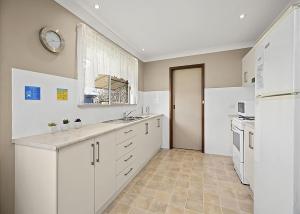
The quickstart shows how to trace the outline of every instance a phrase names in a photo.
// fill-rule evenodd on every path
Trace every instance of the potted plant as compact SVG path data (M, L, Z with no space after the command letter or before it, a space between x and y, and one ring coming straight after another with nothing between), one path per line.
M68 119L64 119L61 127L62 131L65 131L69 129L69 120Z
M48 128L49 126L50 131L52 134L58 131L57 128L57 124L53 122L49 122L51 123L48 123Z
M82 126L82 123L80 118L77 118L74 122L74 128L78 129L79 128Z

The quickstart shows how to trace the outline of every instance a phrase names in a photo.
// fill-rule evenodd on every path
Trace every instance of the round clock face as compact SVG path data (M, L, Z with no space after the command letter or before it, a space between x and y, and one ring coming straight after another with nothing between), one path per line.
M46 40L47 42L51 47L56 49L60 47L61 43L61 40L59 36L56 32L50 31L49 30L46 34Z
M40 40L43 46L49 51L56 54L62 51L64 47L64 40L62 36L57 29L47 28L49 27L45 27L40 30Z

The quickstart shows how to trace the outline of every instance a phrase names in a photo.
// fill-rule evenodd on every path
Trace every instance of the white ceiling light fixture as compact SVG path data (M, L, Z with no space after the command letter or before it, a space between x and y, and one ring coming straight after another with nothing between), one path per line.
M99 4L95 4L94 7L95 9L99 9L100 7L100 5Z
M240 15L240 19L242 20L245 19L246 15L246 13L245 15L244 13Z
M143 47L142 51L144 52L145 50Z

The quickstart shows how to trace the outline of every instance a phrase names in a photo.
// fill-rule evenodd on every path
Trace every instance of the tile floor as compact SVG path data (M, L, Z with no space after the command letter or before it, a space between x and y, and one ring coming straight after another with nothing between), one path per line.
M117 198L107 209L105 213L113 214L117 213L132 214L148 214L155 213L178 214L242 214L253 213L253 202L251 197L249 188L241 184L233 168L233 164L231 158L220 156L203 154L197 151L173 149L174 150L161 150L137 176L132 181Z

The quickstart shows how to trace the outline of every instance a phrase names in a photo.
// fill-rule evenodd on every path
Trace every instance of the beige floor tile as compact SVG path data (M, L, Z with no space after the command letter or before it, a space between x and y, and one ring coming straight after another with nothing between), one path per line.
M183 208L185 207L187 196L185 195L180 194L176 193L175 193L173 194L172 195L170 200L170 204L173 206Z
M204 203L204 213L207 214L222 214L221 207L211 204L208 204Z
M249 203L241 202L240 200L239 204L240 210L241 210L248 213L253 213L253 203Z
M150 211L154 213L164 213L166 212L167 204L168 203L164 203L158 200L153 200L149 208L149 212Z
M253 201L251 197L249 187L240 183L239 179L234 170L231 158L215 155L208 155L195 151L176 149L171 150L163 150L156 155L149 163L129 184L103 213L146 214L160 213L175 214L177 213L182 214L203 214L218 214L223 212L223 214L248 213L253 213Z
M194 211L186 209L184 210L184 214L204 214L204 210L203 212L201 211Z
M133 206L139 208L147 210L150 206L150 205L153 200L153 198L142 196L138 196L135 200L133 204Z
M239 214L241 213L237 210L225 208L222 207L222 213L225 214Z
M165 203L169 203L171 196L171 194L167 192L159 191L158 190L155 194L154 198L157 200L158 200Z
M213 204L219 206L220 204L220 199L218 195L214 193L204 193L204 203Z
M121 203L116 204L108 213L111 214L125 214L129 213L130 207L128 205Z
M166 214L183 214L184 213L184 209L182 208L172 207L174 206L168 206L166 210Z
M185 208L189 210L190 210L198 212L204 212L204 210L203 201L199 201L201 202L197 201L187 200Z
M237 210L239 210L239 205L237 200L236 199L228 198L221 198L220 203L221 207L232 209Z
M129 214L150 214L147 210L139 209L141 208L132 207L131 209L130 207Z

